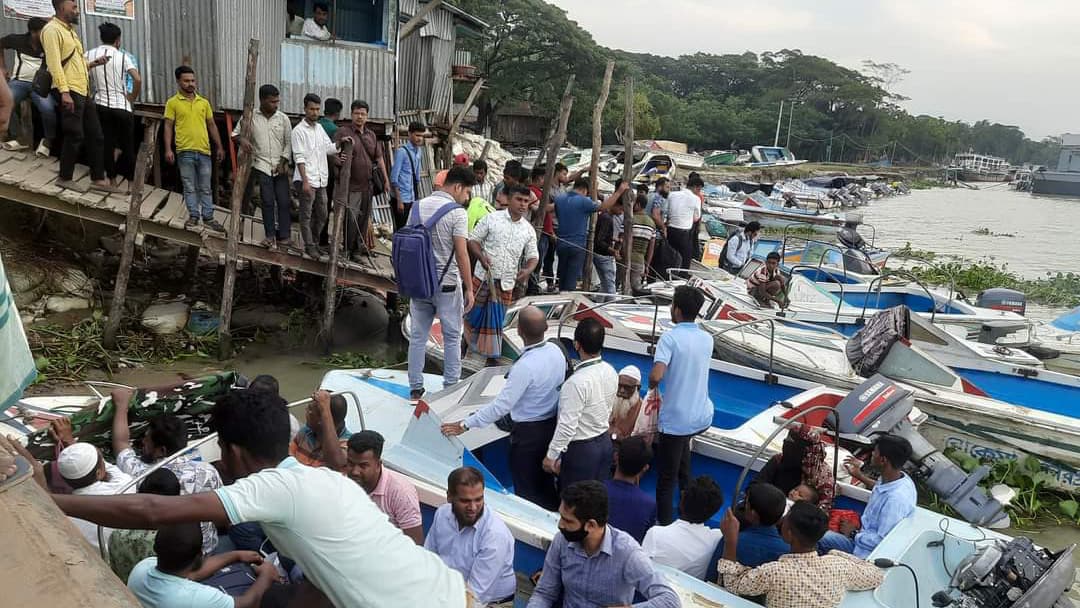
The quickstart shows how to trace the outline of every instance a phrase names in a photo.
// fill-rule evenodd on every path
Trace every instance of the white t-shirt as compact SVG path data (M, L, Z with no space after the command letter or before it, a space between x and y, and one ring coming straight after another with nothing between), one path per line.
M688 189L670 192L668 199L669 206L668 227L683 230L689 230L694 222L701 218L701 201L699 197Z
M723 534L720 530L707 527L703 524L693 524L680 519L667 526L655 526L649 529L644 538L642 546L648 556L659 563L679 570L701 580L705 579L710 561L718 544L722 539Z
M89 70L89 76L95 104L114 109L119 109L131 112L133 107L127 97L128 89L128 72L137 69L137 64L131 54L112 45L101 45L86 52L86 59L89 63L103 56L109 56L109 61L104 65L95 67Z
M110 463L105 462L107 478L102 481L98 481L83 488L72 490L72 494L80 496L107 496L119 494L122 488L131 482L133 478ZM96 548L99 547L97 531L98 525L82 519L72 517L68 518L73 522L90 544ZM113 529L104 526L102 530L104 540L107 544ZM136 489L133 485L123 493L127 494L134 493Z
M337 606L363 606L371 608L397 608L403 606L432 606L464 608L466 597L465 585L460 573L446 566L438 556L417 545L394 526L360 486L340 473L324 468L307 467L289 456L274 468L261 471L215 491L222 502L231 523L258 522L277 550L295 560L306 576Z

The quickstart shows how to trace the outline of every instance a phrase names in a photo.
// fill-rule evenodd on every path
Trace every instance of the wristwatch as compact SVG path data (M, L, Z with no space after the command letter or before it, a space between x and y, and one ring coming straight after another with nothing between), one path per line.
M464 420L462 420L459 424L464 431L468 431L470 429L469 428Z

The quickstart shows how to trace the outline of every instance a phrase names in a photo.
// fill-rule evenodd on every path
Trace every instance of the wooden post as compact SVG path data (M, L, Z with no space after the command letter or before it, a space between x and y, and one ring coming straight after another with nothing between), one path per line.
M481 154L478 159L485 162L492 143L489 138L485 143Z
M19 109L19 134L18 139L19 143L29 148L33 148L34 134L32 114L33 110L30 98L28 97L21 102Z
M320 335L325 351L329 353L333 344L332 333L335 312L338 265L345 216L349 198L349 186L354 148L354 142L347 140L340 143L340 151L344 158L343 164L339 167L333 197L334 206L329 237L330 246L328 267L325 282L323 319ZM362 240L364 235L358 235Z
M624 155L623 180L630 187L624 196L624 215L623 248L622 255L625 272L623 285L625 294L632 294L630 263L633 235L632 235L635 190L630 183L633 177L634 117L634 90L632 77L627 77L625 98L626 120L624 139L625 150Z
M544 209L551 199L551 192L554 179L555 167L558 151L565 141L568 121L573 102L572 91L576 76L572 73L569 78L561 101L557 127L547 145L548 152L547 157L549 161L546 166L545 176L539 210L533 217L533 223L535 228L542 228L545 213Z
M447 167L452 167L453 155L453 139L457 133L464 118L468 111L474 103L482 88L485 82L482 77L475 82L473 87L467 97L461 110L453 120L448 133L445 144L446 150L445 154Z
M428 15L442 4L443 0L431 0L417 11L413 17L406 22L399 32L398 37L399 41L404 39L420 26L421 23Z
M153 162L159 123L157 119L147 118L145 128L144 137L136 158L134 181L131 185L130 201L125 224L125 232L122 245L120 264L114 286L113 295L103 334L103 346L108 349L115 348L118 329L122 319L127 288L134 255L135 240L139 229L142 194L149 166Z
M219 359L225 359L231 356L231 318L233 306L233 294L235 283L241 221L241 211L246 184L251 171L252 154L241 148L238 160L237 172L234 178L231 199L225 258L225 272L222 295L219 331ZM251 135L252 123L252 115L254 111L256 87L256 70L259 52L259 40L252 38L249 42L246 75L243 113L240 124L240 138L249 139Z
M589 170L589 196L595 200L599 200L598 185L598 169L602 139L602 131L601 127L602 117L609 93L614 66L614 61L608 61L599 97L594 108L593 118L592 145L592 153ZM589 227L587 235L587 249L584 268L583 291L590 291L594 250L594 236L597 214L591 214L589 221Z

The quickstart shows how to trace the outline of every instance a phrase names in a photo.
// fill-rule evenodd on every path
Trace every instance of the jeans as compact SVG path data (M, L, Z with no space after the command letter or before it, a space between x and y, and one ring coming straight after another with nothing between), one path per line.
M461 374L461 341L463 322L463 295L460 287L450 292L439 292L431 299L419 299L415 298L410 300L410 318L411 322L408 355L408 377L411 390L420 390L424 387L423 375L427 342L435 315L440 319L444 360L443 369L444 387L448 387L458 382Z
M325 187L313 188L313 197L309 197L304 191L300 182L297 182L297 188L300 193L300 233L305 247L317 246L322 232L326 225L328 216L327 198L327 191Z
M631 262L630 267L630 274L631 290L641 290L644 285L645 275L646 270L644 262Z
M818 542L818 549L819 553L824 554L831 550L838 550L851 554L854 550L854 540L835 531L829 530L825 534Z
M106 174L110 179L120 175L130 181L134 178L133 173L135 158L134 125L135 119L134 112L98 105L97 110L101 123L104 136L104 166ZM115 150L120 150L120 157L115 156Z
M556 246L556 253L558 257L558 283L560 291L566 292L576 290L578 282L582 274L586 252L582 247L560 240Z
M533 278L539 286L540 279L544 277L554 277L553 268L554 248L553 236L541 232L538 236L537 244L538 252L538 262L533 272Z
M253 170L260 192L265 238L275 238L279 241L288 241L291 237L291 203L289 193L289 179L287 174L272 176L257 170Z
M210 156L197 151L185 150L177 153L176 157L182 181L185 202L191 219L201 218L208 221L213 219L214 210L211 189L212 164Z
M366 249L366 236L372 208L372 197L370 192L348 192L348 203L346 207L345 234L345 252L351 252Z
M674 519L674 511L675 485L677 481L681 492L688 486L690 475L690 442L693 435L672 435L659 433L656 457L658 472L656 489L657 517L659 525L669 525Z
M600 292L608 294L616 294L616 266L614 256L603 256L594 254L593 258L593 262L600 280Z
M33 105L39 113L45 138L51 142L57 135L57 99L51 96L42 97L32 91L32 83L18 80L12 80L8 83L13 96L14 107L18 107L21 102L29 96Z
M80 150L83 149L92 180L97 181L103 180L105 176L102 155L103 135L95 104L88 101L87 97L70 91L73 102L73 109L69 111L61 109L61 126L64 136L60 158L59 179L71 181Z

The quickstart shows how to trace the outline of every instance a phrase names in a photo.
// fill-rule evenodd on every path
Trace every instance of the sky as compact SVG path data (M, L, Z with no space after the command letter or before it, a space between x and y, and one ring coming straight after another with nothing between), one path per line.
M863 59L896 63L911 71L894 89L911 100L902 103L909 112L971 122L982 119L1020 127L1032 140L1067 132L1080 133L1080 2L1074 0L772 0L764 2L723 0L547 0L562 8L604 47L671 56L700 52L720 54L792 49L824 57L849 68L861 69Z

